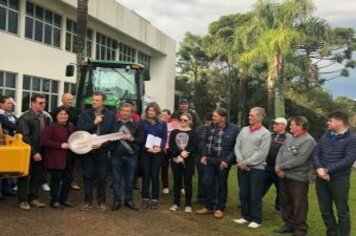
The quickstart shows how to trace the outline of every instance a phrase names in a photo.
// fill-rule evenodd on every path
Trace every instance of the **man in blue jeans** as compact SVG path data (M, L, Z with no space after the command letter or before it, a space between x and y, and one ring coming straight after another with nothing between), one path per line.
M233 220L235 223L242 224L248 224L249 228L254 229L260 227L262 222L262 199L263 183L265 174L264 170L266 165L266 159L269 149L271 141L271 133L262 125L262 121L266 115L265 109L258 107L253 107L249 113L249 126L243 128L236 140L235 148L235 152L238 171L238 182L240 191L241 213L242 218Z
M220 107L214 110L212 117L213 124L208 128L203 146L202 147L202 155L200 161L202 165L203 171L202 183L204 191L204 208L196 210L197 215L205 215L213 213L214 217L219 219L223 217L227 199L228 185L228 176L231 166L234 162L235 157L234 152L234 147L237 135L239 134L239 128L235 125L228 122L228 113L226 109ZM216 183L218 184L217 201L215 211L214 210L213 196L216 191Z
M114 123L112 132L122 132L123 134L122 138L118 141L114 142L111 153L111 162L113 178L113 185L114 199L111 210L116 212L121 206L121 189L122 177L125 181L125 206L132 210L138 210L133 201L134 174L137 166L139 146L143 142L144 138L143 130L138 123L133 121L132 118L133 106L128 103L122 103L120 111L120 118Z
M349 119L347 114L337 111L328 115L328 130L320 139L317 146L314 150L313 155L313 166L317 173L316 188L320 211L325 225L327 229L326 235L331 236L349 236L351 233L351 223L349 205L349 195L351 168L356 159L356 135L352 133L349 128ZM334 216L333 203L335 204L337 214L337 218Z

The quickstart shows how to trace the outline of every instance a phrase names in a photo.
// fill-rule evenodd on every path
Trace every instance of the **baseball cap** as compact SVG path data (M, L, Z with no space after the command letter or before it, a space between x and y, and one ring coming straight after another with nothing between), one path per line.
M272 122L282 124L286 126L287 126L288 123L286 119L281 117L279 117L277 118Z

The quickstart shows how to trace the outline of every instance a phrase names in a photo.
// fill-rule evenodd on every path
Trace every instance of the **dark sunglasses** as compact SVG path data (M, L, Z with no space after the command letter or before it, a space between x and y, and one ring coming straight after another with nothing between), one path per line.
M180 119L181 122L188 122L190 120L186 119Z

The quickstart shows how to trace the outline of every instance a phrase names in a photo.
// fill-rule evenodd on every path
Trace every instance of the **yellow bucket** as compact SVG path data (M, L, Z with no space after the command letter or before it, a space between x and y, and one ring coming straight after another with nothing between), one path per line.
M18 134L13 137L8 135L4 135L4 145L0 145L0 176L13 176L17 177L24 176L28 175L29 171L30 161L30 155L31 149L29 145L22 141L22 134Z

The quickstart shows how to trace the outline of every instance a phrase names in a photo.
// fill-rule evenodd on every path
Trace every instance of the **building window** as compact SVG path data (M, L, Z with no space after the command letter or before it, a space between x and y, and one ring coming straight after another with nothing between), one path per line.
M44 96L45 96L47 103L45 109L47 111L51 112L58 104L58 88L59 82L53 80L26 75L24 75L23 80L23 85L22 108L22 113L30 108L30 99L32 95L36 94L40 94Z
M120 50L119 59L120 61L135 62L136 60L136 51L135 49L128 46L122 43L120 43Z
M64 83L64 93L72 93L70 94L75 95L76 93L76 85L75 83L65 82Z
M25 37L40 42L57 47L60 47L61 35L61 20L62 20L61 16L53 12L27 1L26 4L26 10L25 33Z
M116 60L116 55L117 41L109 37L99 33L97 33L96 36L96 59L101 60Z
M0 29L3 30L16 34L18 33L18 19L19 1L17 0L0 0Z
M74 52L74 44L76 37L77 32L76 31L76 22L75 22L71 20L67 19L66 24L66 41L65 48L67 51ZM86 39L85 48L85 56L90 57L92 56L91 50L92 46L92 38L93 33L91 29L87 29Z
M3 95L12 96L10 97L15 98L16 92L16 75L17 74L8 72L2 71L0 71L0 94Z
M138 52L138 63L144 65L146 69L147 68L150 68L151 62L151 56L148 55L141 52Z

